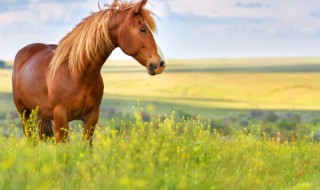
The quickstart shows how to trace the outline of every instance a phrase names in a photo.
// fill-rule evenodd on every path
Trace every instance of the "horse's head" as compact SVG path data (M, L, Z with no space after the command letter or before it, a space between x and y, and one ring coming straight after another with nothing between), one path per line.
M117 23L116 26L117 29L113 31L113 36L117 36L115 40L118 47L126 54L133 57L135 59L141 64L147 68L147 72L151 75L161 74L166 66L165 60L163 55L159 47L156 43L152 31L156 29L154 21L151 16L149 11L143 8L148 0L142 0L141 2L133 4L127 8L121 9L118 11L114 18L114 23Z

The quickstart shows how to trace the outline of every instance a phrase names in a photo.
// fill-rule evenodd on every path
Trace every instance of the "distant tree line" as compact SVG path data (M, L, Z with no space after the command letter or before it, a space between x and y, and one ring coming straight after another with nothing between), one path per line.
M2 60L0 60L0 68L5 68L6 66L6 62Z

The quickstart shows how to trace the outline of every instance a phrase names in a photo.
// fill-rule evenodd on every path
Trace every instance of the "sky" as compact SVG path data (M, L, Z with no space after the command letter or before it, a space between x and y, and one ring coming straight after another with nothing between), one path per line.
M226 58L275 57L320 57L320 0L149 0L147 7L157 15L156 21L158 25L158 30L155 37L167 59L193 59ZM57 44L74 26L93 11L98 11L98 0L0 0L0 59L13 60L17 51L25 45L36 42L51 43ZM111 59L128 59L128 57L118 49L111 55ZM100 4L111 3L111 0L99 0Z

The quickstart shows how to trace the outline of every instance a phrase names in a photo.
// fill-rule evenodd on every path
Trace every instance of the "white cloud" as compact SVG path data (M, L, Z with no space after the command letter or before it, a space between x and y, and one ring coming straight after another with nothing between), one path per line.
M285 18L290 17L294 19L303 15L307 16L310 12L314 10L314 6L317 5L320 9L320 2L317 0L308 0L304 1L296 0L281 0L283 1L275 0L268 0L266 4L266 0L237 0L239 1L231 0L203 0L199 1L189 0L163 0L162 3L167 3L170 7L173 12L181 14L190 14L201 15L209 17L263 17Z
M189 0L165 0L161 3L167 3L173 13L184 15L193 16L191 15L205 17L209 19L208 24L211 26L204 26L205 30L212 29L211 32L216 32L216 29L223 30L239 30L250 31L254 32L258 31L273 34L298 34L315 35L320 32L320 17L316 16L320 8L320 1L316 0L308 0L304 1L294 0L267 0L267 4L265 0L216 0L203 0L199 1ZM250 22L250 19L260 19L262 22ZM233 20L233 23L222 23L224 21ZM222 22L214 22L219 18ZM249 22L243 22L246 18ZM237 19L239 23L234 22ZM224 24L227 26L218 26Z
M71 2L72 3L46 2L40 2L36 0L31 0L24 9L17 10L13 10L0 13L0 25L5 28L12 24L17 23L36 25L42 25L47 24L51 22L67 22L72 20L79 10L84 10L85 6L82 4ZM90 14L88 10L87 15Z
M147 8L157 15L159 18L163 18L168 16L169 12L169 4L165 2L153 1L155 2L150 2L147 4Z
M71 1L66 2L60 1L60 2L52 0L48 1L34 1L32 0L27 2L23 2L23 6L19 6L19 2L10 1L7 8L2 10L0 13L0 24L1 28L0 33L0 59L12 59L17 51L25 45L36 42L51 43L56 43L79 22L86 16L90 14L90 8L87 3ZM96 9L97 11L97 4L95 4ZM3 0L0 4L4 3Z

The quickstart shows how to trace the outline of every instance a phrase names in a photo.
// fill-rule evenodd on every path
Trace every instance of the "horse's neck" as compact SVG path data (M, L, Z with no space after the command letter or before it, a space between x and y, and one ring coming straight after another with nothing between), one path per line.
M86 64L87 71L84 72L87 72L87 74L91 74L89 73L92 72L92 74L96 74L100 73L102 68L104 64L107 60L115 48L116 47L112 48L109 52L104 52L104 53L100 55L96 55L98 58L96 63L92 63L87 61Z
M100 72L102 67L109 57L114 49L118 47L117 36L116 30L122 20L122 17L116 16L115 18L111 19L108 25L108 33L113 46L110 51L111 52L104 52L104 54L100 55L96 55L99 57L99 61L96 63L91 63L87 62L87 64L88 64L86 68L89 68L88 71L91 71L95 73L96 75L96 72ZM109 49L111 48L106 48Z
M85 73L83 74L88 75L96 75L100 73L102 68L104 64L107 60L111 54L113 52L107 52L105 53L107 54L98 56L100 57L98 62L94 63L87 62L86 68L88 68L84 71Z

